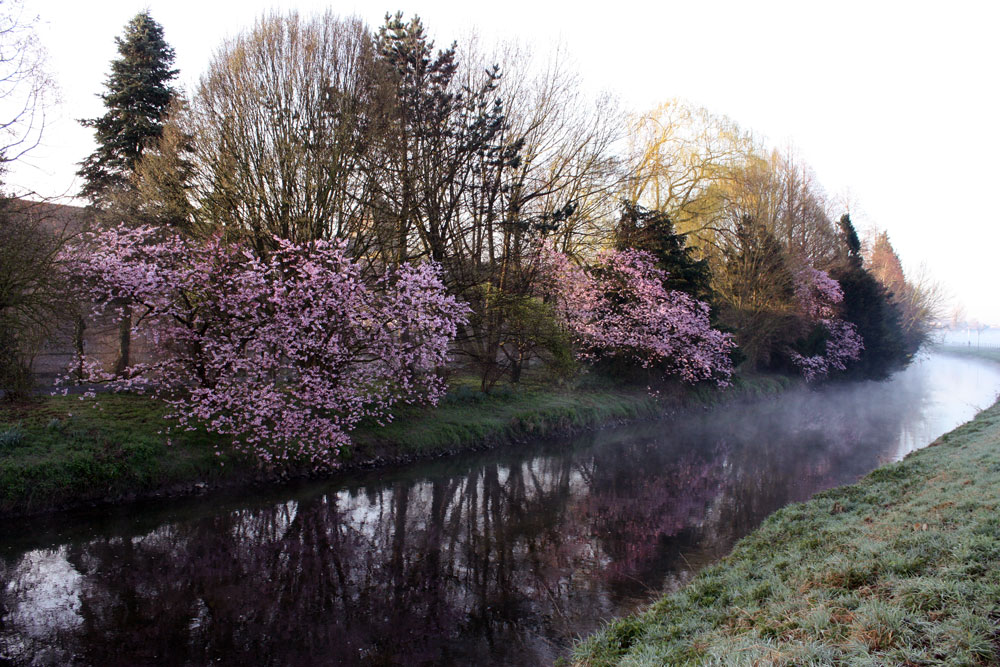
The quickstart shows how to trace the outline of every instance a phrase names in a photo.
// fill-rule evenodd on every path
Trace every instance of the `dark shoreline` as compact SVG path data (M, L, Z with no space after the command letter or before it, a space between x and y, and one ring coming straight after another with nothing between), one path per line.
M29 485L19 494L3 488L0 519L24 518L79 509L124 505L145 500L187 497L225 491L268 488L309 480L333 479L374 470L392 470L423 462L502 447L513 447L535 439L567 437L579 433L664 417L694 409L706 409L723 403L774 395L797 383L795 379L779 376L741 378L729 389L699 387L680 390L657 400L640 390L613 389L593 391L533 391L522 397L494 399L421 411L386 427L361 428L352 435L356 453L336 468L317 471L302 467L286 467L279 470L262 470L253 462L230 455L221 457L223 467L202 451L200 460L183 470L154 473L152 477L131 479L126 460L125 469L112 473L113 480L75 480L75 489L50 491L39 498ZM0 429L21 428L27 440L44 432L43 417L30 422L31 408L0 413ZM19 463L0 452L0 474ZM206 435L189 448L206 448ZM24 470L28 478L45 472ZM151 429L148 417L139 428ZM114 486L105 492L99 487L106 483ZM128 426L119 440L129 439ZM160 446L167 458L175 453ZM153 400L131 397L132 402ZM96 400L115 401L103 395ZM91 440L106 439L100 433ZM66 399L42 399L49 402Z

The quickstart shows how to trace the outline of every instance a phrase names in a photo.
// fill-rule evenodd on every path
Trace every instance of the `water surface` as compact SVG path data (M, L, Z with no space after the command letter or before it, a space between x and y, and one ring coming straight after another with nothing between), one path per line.
M824 388L566 440L545 442L396 471L288 488L255 497L212 496L70 515L6 526L0 541L0 664L201 665L211 663L267 665L360 664L540 664L565 654L573 639L689 580L698 569L719 558L772 511L826 488L852 482L873 468L922 446L992 403L1000 387L1000 365L933 354L888 381Z

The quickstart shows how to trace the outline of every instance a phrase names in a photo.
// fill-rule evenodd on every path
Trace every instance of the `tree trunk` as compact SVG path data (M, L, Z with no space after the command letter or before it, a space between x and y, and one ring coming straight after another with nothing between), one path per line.
M513 361L511 367L511 382L514 384L518 384L521 378L523 363L523 359L519 354L518 358Z
M84 349L84 335L86 324L84 317L81 315L76 318L73 339L74 348L77 355L77 366L76 371L78 380L82 379L84 375L83 363Z
M119 355L116 361L114 369L115 374L120 375L130 366L131 346L131 326L132 312L130 306L124 306L119 325Z

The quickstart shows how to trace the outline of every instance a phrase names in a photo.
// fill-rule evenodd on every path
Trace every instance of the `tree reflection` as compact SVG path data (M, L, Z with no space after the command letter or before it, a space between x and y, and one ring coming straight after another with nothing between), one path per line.
M695 569L719 556L775 509L835 484L850 482L889 453L920 399L899 391L892 402L847 393L836 401L817 394L788 395L772 403L728 408L679 420L599 434L588 440L544 446L541 451L493 455L457 474L399 474L391 480L301 493L295 499L164 524L153 530L81 541L50 550L29 551L0 564L0 654L18 664L300 664L513 664L552 661L574 637L691 575ZM56 572L67 588L57 596L43 587Z

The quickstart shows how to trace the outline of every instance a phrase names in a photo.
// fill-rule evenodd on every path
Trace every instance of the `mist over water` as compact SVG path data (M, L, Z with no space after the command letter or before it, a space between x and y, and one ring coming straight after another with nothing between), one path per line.
M880 464L901 458L992 404L1000 388L1000 364L933 354L887 381L791 392L753 404L738 404L666 420L383 473L282 490L255 497L192 499L55 518L8 527L0 541L0 656L18 664L204 664L217 660L230 664L540 664L564 654L573 639L689 580L698 569L719 558L772 511L824 489L853 481Z
M1000 348L1000 329L991 327L978 329L974 328L938 331L935 337L944 345L976 348L977 347Z

